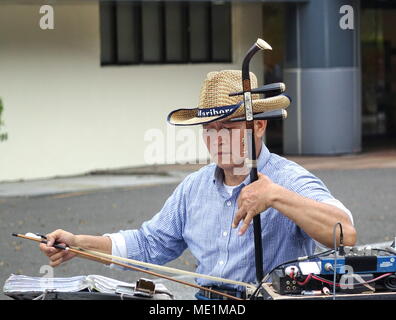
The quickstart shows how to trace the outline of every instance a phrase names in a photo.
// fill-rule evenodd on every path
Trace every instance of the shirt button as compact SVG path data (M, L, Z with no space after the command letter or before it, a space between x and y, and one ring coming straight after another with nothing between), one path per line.
M228 200L226 203L226 204L229 208L231 205L231 201Z
M225 231L223 233L224 238L225 237L229 234Z
M223 259L222 261L221 259L219 262L220 265L223 265L224 263Z

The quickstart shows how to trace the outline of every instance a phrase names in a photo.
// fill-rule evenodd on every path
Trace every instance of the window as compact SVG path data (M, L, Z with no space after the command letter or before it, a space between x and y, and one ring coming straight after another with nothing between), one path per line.
M101 65L112 65L182 63L219 62L232 62L231 47L231 10L230 3L224 2L217 2L157 1L139 1L125 2L105 1L100 4Z

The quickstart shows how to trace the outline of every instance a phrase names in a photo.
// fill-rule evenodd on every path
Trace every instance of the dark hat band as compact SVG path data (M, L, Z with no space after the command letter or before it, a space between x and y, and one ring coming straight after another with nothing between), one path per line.
M197 116L199 118L209 117L216 116L226 116L232 114L235 110L241 106L242 102L242 101L235 105L232 105L216 107L202 109L198 109Z

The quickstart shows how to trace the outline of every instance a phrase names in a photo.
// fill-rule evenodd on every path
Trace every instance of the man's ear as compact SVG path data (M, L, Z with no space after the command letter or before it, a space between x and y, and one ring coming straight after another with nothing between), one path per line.
M260 138L262 138L264 135L266 130L267 124L267 120L256 120L254 121L255 125L255 135Z

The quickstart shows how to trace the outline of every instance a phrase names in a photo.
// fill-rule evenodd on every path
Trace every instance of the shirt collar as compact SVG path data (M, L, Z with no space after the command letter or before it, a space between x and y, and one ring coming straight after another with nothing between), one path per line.
M262 145L260 153L257 159L257 168L259 172L262 172L265 166L269 159L270 155L270 153L268 149L264 143L262 143ZM217 185L223 184L224 178L224 174L223 169L219 168L221 167L216 166L214 174L213 183ZM247 176L243 182L244 185L248 185L250 182L250 175L247 175Z

